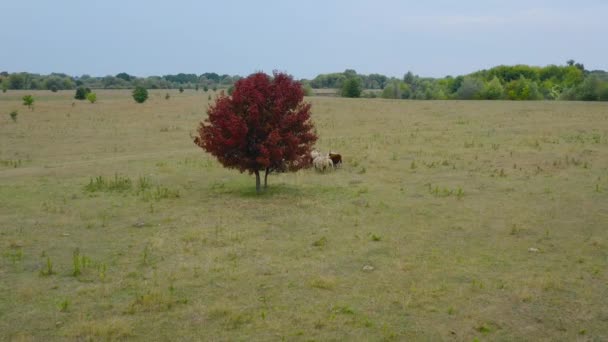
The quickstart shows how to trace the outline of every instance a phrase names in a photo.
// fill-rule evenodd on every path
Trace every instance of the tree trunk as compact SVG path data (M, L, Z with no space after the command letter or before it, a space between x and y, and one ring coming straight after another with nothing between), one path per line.
M260 175L258 170L255 171L256 179L256 193L259 194L261 189L260 188Z
M267 187L267 179L268 175L270 172L269 173L269 168L266 168L265 172L264 183L264 189L268 188Z

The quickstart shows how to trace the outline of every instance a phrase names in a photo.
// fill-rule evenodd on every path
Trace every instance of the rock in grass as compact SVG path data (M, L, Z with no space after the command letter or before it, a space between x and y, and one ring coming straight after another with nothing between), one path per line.
M374 267L370 265L366 265L364 266L363 267L363 271L370 272L374 270Z
M139 220L133 224L133 227L140 228L145 226L145 222L141 220Z

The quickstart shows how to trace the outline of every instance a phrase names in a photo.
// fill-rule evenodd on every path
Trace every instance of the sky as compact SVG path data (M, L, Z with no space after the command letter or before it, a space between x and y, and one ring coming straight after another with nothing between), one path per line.
M160 1L120 0L0 0L0 71L42 73L60 72L72 75L106 76L124 72L138 76L214 72L221 74L244 75L259 71L284 71L298 78L312 78L319 74L353 69L362 74L377 73L401 78L408 70L421 76L436 77L465 74L498 65L527 64L533 65L564 64L569 58L584 64L587 69L608 69L608 46L606 35L608 28L608 1L602 0L526 0L461 0L457 1L339 0L306 0L302 1L260 0L256 1L224 0L205 1L185 0Z

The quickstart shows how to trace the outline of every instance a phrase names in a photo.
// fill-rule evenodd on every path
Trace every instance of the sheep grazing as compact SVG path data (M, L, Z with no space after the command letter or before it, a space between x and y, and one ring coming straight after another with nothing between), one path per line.
M313 160L313 164L316 170L322 172L324 172L333 168L333 163L331 159L327 156L320 155Z
M320 152L316 150L312 150L310 154L310 158L311 164L317 157L321 156L321 152Z
M332 160L334 167L338 168L339 167L342 165L342 157L340 154L332 152L329 152L329 158Z

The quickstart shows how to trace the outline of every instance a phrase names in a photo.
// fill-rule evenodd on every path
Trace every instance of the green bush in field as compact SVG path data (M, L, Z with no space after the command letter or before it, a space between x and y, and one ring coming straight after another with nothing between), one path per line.
M35 101L34 97L31 95L26 95L22 97L23 102L23 106L24 105L33 110L33 104Z
M148 98L148 90L143 87L136 87L133 92L132 94L133 98L137 103L141 103L145 102Z
M74 98L80 100L85 100L87 97L87 93L88 95L91 91L90 89L82 86L81 86L77 88L76 91Z
M360 79L356 77L351 77L344 81L344 82L342 86L342 96L345 97L353 98L357 98L361 96L362 88Z
M91 103L93 104L94 103L97 101L96 93L91 92L86 95L87 100Z
M13 111L9 114L11 118L15 123L17 120L18 112L17 110L13 110Z
M180 86L179 88L179 92L182 93L184 92L184 88Z

